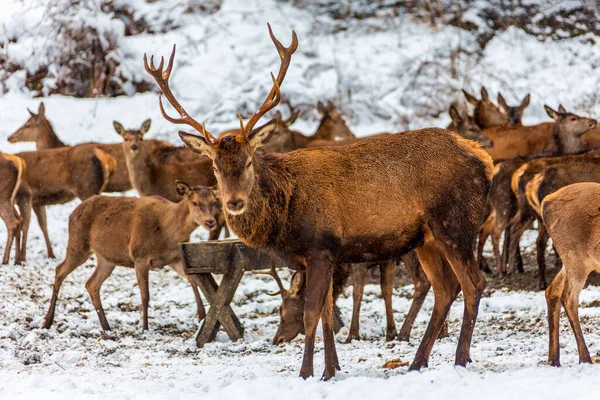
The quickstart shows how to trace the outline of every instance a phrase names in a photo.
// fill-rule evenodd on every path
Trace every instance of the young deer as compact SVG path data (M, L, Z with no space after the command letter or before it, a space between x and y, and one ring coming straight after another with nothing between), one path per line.
M43 150L68 146L60 140L46 116L44 102L39 104L38 115L29 110L30 118L16 131L8 138L9 143L26 142L35 142L37 150ZM114 157L116 164L115 171L111 177L104 191L109 192L124 192L132 189L123 152L121 143L108 144L100 143L84 143L76 146L93 146ZM160 162L175 162L188 161L197 158L195 154L184 147L178 148L167 142L151 139L147 139L146 144L148 151L153 154L153 159L160 160Z
M187 181L190 185L213 186L216 182L212 168L212 161L207 157L197 157L197 161L174 163L163 163L153 160L152 155L144 136L149 130L151 121L146 119L138 130L131 129L127 130L117 121L112 122L116 131L123 139L122 151L124 155L131 184L140 196L160 196L177 203L181 198L177 192L174 184L176 180Z
M26 257L25 253L31 206L36 214L45 240L48 252L48 257L55 258L48 234L45 206L50 205L63 204L77 198L84 200L103 191L115 169L116 162L114 158L101 150L91 146L75 147L68 147L20 153L16 155L24 160L27 166L21 186L16 199L23 220L22 229L22 255L21 260L25 261Z
M588 363L592 362L582 331L578 314L579 295L585 284L588 276L592 271L600 272L600 253L597 245L600 240L600 232L598 199L600 198L600 183L577 183L563 188L546 197L542 203L543 220L564 265L546 291L546 299L548 307L549 341L549 363L553 366L560 366L559 324L561 305L565 310L576 339L580 363Z
M381 290L386 310L386 341L397 339L403 341L409 341L413 324L431 286L419 263L417 256L413 251L401 257L415 286L415 293L408 313L399 333L397 332L394 320L392 304L392 296L396 267L395 262L389 262L378 264L361 263L357 264L344 264L334 270L333 278L333 299L334 303L344 290L348 280L352 276L353 294L353 306L351 322L348 336L345 343L349 343L354 339L358 339L360 330L360 308L367 277L367 268L378 266L381 271ZM270 295L282 294L282 302L279 308L280 324L273 340L274 345L292 341L299 333L305 333L303 321L304 315L304 306L306 299L306 273L302 271L295 272L292 276L290 288L286 290L276 272L272 269L270 273L275 279L279 287L279 292Z
M269 32L281 59L280 70L265 101L245 125L241 122L241 134L216 138L186 112L171 92L168 81L173 65L175 48L164 71L164 58L156 69L152 60L144 65L181 118L167 116L160 102L163 115L172 123L187 124L200 132L202 137L180 131L180 137L191 149L212 159L224 206L228 227L247 245L270 250L298 269L306 271L306 301L304 306L305 348L300 377L312 377L316 327L320 318L323 325L325 348L324 380L333 377L340 368L335 347L333 323L332 276L337 265L348 263L389 261L414 249L434 289L435 303L431 320L410 369L425 367L435 340L441 330L450 306L462 288L465 300L463 323L456 354L456 365L466 365L470 355L470 345L480 297L485 284L474 258L474 243L490 183L493 165L490 157L476 144L448 131L434 128L368 138L349 146L306 149L283 154L257 154L256 150L269 141L277 125L276 119L254 129L255 124L281 101L280 88L298 43L294 32L291 46L286 48L275 38L269 26Z
M87 282L86 287L98 316L103 330L110 330L100 299L100 290L103 283L111 274L115 266L134 268L141 295L143 329L148 330L148 314L149 294L148 277L150 269L156 269L168 265L183 277L189 280L196 300L199 320L205 316L204 307L197 288L191 279L184 273L179 246L181 242L188 241L191 234L199 225L209 230L216 229L215 217L219 212L216 199L209 188L199 187L191 187L186 183L178 181L174 184L177 192L182 198L182 202L175 203L159 197L142 198L95 196L79 205L69 218L69 238L66 259L57 266L51 302L43 327L47 329L52 325L58 294L64 279L93 254L97 257L97 266L93 274Z
M25 161L21 158L15 155L0 153L0 216L6 225L7 233L7 241L3 258L1 264L8 264L13 241L15 242L15 264L20 264L22 255L21 242L21 229L22 219L15 207L15 200L18 192L19 192L26 167Z

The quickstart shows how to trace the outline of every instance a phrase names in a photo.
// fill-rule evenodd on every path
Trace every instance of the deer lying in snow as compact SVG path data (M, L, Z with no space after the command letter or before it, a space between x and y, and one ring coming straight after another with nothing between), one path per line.
M565 310L576 339L580 363L588 363L592 362L582 331L578 314L579 295L585 284L588 276L592 271L600 272L600 252L598 246L600 239L600 210L598 206L600 197L600 183L577 183L563 188L546 197L542 204L543 220L564 265L546 291L546 298L548 309L549 339L549 363L554 366L560 366L559 326L561 304Z
M58 294L64 279L91 256L95 253L97 260L97 266L93 274L87 282L86 287L98 316L103 330L110 330L100 299L100 290L103 283L111 274L115 266L134 268L142 300L142 315L143 329L148 330L148 313L149 293L148 280L149 270L159 268L168 265L181 275L190 281L196 300L199 320L205 316L204 307L196 285L185 275L180 255L180 242L188 241L192 232L200 225L210 231L216 228L215 218L220 212L211 189L200 187L191 187L179 181L175 184L177 193L183 198L178 204L159 197L149 197L141 198L94 196L78 206L69 218L69 237L66 259L57 266L51 302L43 327L48 329L52 325Z
M7 233L7 241L2 262L2 264L8 264L13 241L15 242L15 264L21 263L22 252L21 245L21 227L22 219L15 207L15 199L20 188L26 167L25 161L21 158L15 155L0 153L0 216L6 225Z
M378 264L361 263L357 264L343 264L334 270L333 278L333 299L334 303L344 290L348 280L352 276L353 294L353 306L351 322L348 336L345 343L349 343L354 339L358 339L360 330L360 310L367 277L367 268L380 267L381 291L385 303L386 315L386 341L397 339L401 341L409 341L413 324L431 286L420 265L418 258L414 252L410 252L401 258L415 287L415 291L412 303L399 333L395 325L392 304L392 297L396 268L396 263L392 261ZM271 269L269 273L274 277L279 287L279 292L268 295L282 294L282 302L279 308L280 324L273 340L274 345L292 341L299 333L305 333L303 321L304 315L304 306L306 299L306 273L302 271L294 272L291 279L290 288L286 290L275 270ZM447 337L447 325L441 335Z
M175 47L165 70L163 58L157 68L145 58L145 68L154 77L165 97L178 112L181 118L168 117L160 102L163 115L173 123L190 125L203 136L180 132L180 137L191 149L212 159L228 226L247 245L270 250L298 269L306 271L306 299L304 307L305 347L300 377L306 378L313 375L313 361L316 330L319 318L322 322L325 347L325 379L332 378L340 367L336 351L333 329L332 275L337 265L362 262L381 262L396 259L414 249L434 289L435 301L432 317L410 369L420 369L426 365L435 340L441 330L451 305L460 291L464 294L464 317L456 353L456 364L465 366L470 358L470 346L480 298L486 284L474 260L474 246L492 175L492 159L476 144L446 130L433 128L367 138L352 145L306 149L282 154L257 154L256 150L270 141L278 121L272 120L254 129L258 121L281 100L280 88L298 43L294 32L291 46L286 48L275 38L269 26L269 32L281 59L280 70L265 101L242 128L240 134L216 138L186 112L170 90L168 81L173 66Z

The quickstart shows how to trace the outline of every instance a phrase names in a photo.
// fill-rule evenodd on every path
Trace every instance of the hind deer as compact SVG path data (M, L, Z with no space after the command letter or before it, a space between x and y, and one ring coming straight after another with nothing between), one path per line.
M316 327L321 318L325 345L324 379L332 378L340 367L335 347L333 323L332 276L337 264L389 261L414 249L434 289L435 301L432 317L410 369L416 370L426 366L433 344L442 327L451 304L462 288L465 300L463 323L456 354L456 365L466 365L470 357L470 346L480 298L486 284L474 260L474 242L481 220L493 168L491 158L476 144L448 131L434 128L368 138L349 146L314 148L282 154L257 154L256 150L269 141L277 125L276 119L256 128L257 122L281 101L280 87L298 45L296 34L292 33L292 44L286 48L275 37L269 25L269 33L281 59L280 70L266 99L245 125L241 119L241 134L216 138L186 112L170 90L168 81L173 67L175 47L164 70L164 58L157 67L145 60L145 68L155 79L165 97L179 114L179 119L165 113L160 96L161 113L172 123L189 125L202 136L180 132L180 137L191 149L212 159L229 228L247 245L266 249L275 253L299 270L306 270L306 301L304 307L305 347L300 377L312 377Z
M23 176L26 170L26 165L23 159L15 155L0 153L0 216L6 225L7 233L7 241L2 262L2 264L8 264L13 241L15 242L15 264L20 264L23 255L21 245L21 229L22 219L15 207L15 200L22 183Z
M474 122L482 129L501 126L520 125L523 114L525 110L529 105L530 99L530 94L526 95L519 106L509 106L502 95L498 92L498 101L500 107L496 106L489 98L486 88L482 86L481 91L481 99L478 99L463 89L463 92L468 102L474 106Z
M592 271L600 272L600 255L597 244L600 240L600 214L598 203L600 196L600 183L577 183L563 188L546 197L542 203L543 220L564 265L546 291L546 298L548 309L549 341L549 350L548 361L553 366L560 366L559 326L561 305L565 310L576 339L580 363L588 363L592 362L582 331L578 314L579 295L585 284L588 276Z
M480 128L475 121L474 117L470 116L467 111L465 106L458 103L453 103L450 107L448 112L451 118L451 123L445 128L460 134L467 139L477 141L484 147L488 147L491 145L491 141L483 134Z
M30 117L23 125L8 138L9 143L26 142L35 142L37 150L41 150L64 147L68 147L56 134L50 122L46 116L44 102L39 104L38 115L28 109ZM132 189L122 148L120 143L107 144L103 143L84 143L75 146L93 146L114 157L116 164L115 170L104 190L107 192L124 192ZM177 162L194 160L197 156L185 147L177 148L168 142L151 139L147 139L146 144L148 152L152 154L153 158L159 162Z
M150 301L148 279L150 269L156 269L168 265L191 283L197 305L198 318L202 319L205 315L204 307L197 288L184 272L180 254L180 242L188 241L192 232L202 225L208 230L216 229L215 215L219 212L216 199L209 188L199 187L191 187L186 183L177 181L174 185L178 194L182 197L182 201L175 203L159 197L143 198L96 196L82 202L69 217L69 238L65 260L57 266L50 305L43 327L49 329L53 322L56 304L60 288L65 278L86 261L92 254L96 254L97 264L95 271L87 282L86 287L99 318L102 329L106 331L110 330L100 298L100 290L103 283L111 274L116 265L134 269L142 300L142 323L144 331L148 329L148 305Z

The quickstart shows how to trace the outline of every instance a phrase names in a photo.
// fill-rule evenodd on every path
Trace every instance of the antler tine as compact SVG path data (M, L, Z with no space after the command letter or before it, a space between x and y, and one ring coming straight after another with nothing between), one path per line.
M287 291L284 287L282 282L276 270L275 265L273 260L271 260L271 266L269 270L267 271L255 271L256 274L269 275L273 277L278 285L278 286L280 290L277 292L271 293L267 293L267 295L271 296L275 296L279 294L286 295Z
M292 54L297 50L298 44L297 36L294 30L292 33L292 42L288 48L284 47L279 40L275 37L271 28L270 24L267 24L270 36L277 50L281 60L280 68L276 80L271 72L273 86L266 98L264 102L254 114L250 118L240 135L240 139L242 139L249 134L256 123L269 111L278 105L281 99L280 91L280 87L284 79L290 64Z
M150 57L150 65L148 65L147 57L144 53L144 65L145 69L154 79L160 88L162 92L159 96L159 104L161 112L164 118L170 122L176 124L185 124L193 127L196 131L200 132L209 143L214 143L216 140L213 135L209 132L198 122L189 115L177 100L170 89L168 80L170 76L173 67L176 50L175 43L166 68L163 71L164 63L164 57L162 57L158 67L154 67L154 56ZM174 118L168 115L165 110L162 101L162 93L179 114L181 118Z

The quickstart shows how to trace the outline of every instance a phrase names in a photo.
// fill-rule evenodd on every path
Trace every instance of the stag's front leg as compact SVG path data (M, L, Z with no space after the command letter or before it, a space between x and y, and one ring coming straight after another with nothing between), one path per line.
M322 378L324 380L328 380L335 376L336 370L340 370L339 362L335 346L335 338L333 328L333 308L332 285L331 283L327 294L321 317L325 347L325 369Z
M314 353L314 344L318 322L321 315L332 280L333 264L330 258L328 259L321 255L317 255L309 258L307 261L306 280L306 299L304 307L305 345L302 365L299 376L305 379L314 375L313 361Z

